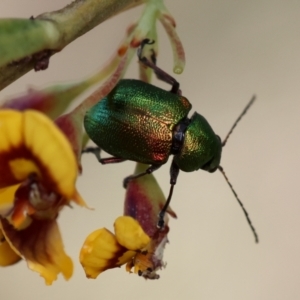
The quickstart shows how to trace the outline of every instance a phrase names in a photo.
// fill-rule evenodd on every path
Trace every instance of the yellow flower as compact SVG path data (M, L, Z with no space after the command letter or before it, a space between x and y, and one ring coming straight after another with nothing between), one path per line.
M74 187L78 172L78 166L70 144L64 135L54 123L40 112L29 110L22 112L2 109L0 113L0 239L0 266L9 265L17 261L20 257L26 260L29 268L39 273L45 280L46 284L51 284L60 272L67 280L72 276L73 266L71 259L65 254L63 245L56 219L62 207L70 204L71 199L79 205L86 205Z
M159 278L155 271L158 267L162 267L162 265L157 266L150 260L153 255L153 248L154 244L152 239L145 233L137 221L128 216L122 216L117 218L114 225L115 234L104 228L95 231L89 235L85 241L80 254L80 261L85 271L88 278L95 278L101 273L106 270L120 266L126 263L126 269L129 273L133 267L134 269L134 273L153 279Z
M104 228L99 229L91 233L86 239L80 253L80 261L88 278L95 278L104 271L126 264L126 270L137 274L147 279L159 279L157 271L166 266L163 260L163 253L165 245L168 241L167 235L169 231L167 214L165 217L165 225L163 229L157 228L158 214L165 202L165 198L158 184L153 175L147 175L130 181L127 187L126 197L124 207L124 216L117 218L114 225L115 234ZM138 164L134 174L139 174L145 170L148 166ZM176 217L176 215L169 207L168 212L171 216Z

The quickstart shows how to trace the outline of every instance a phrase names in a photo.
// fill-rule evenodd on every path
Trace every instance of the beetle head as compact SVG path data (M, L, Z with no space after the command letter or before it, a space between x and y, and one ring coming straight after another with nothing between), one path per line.
M201 167L201 169L207 171L211 173L215 172L218 168L220 164L222 148L222 144L221 139L218 135L215 135L216 140L218 140L216 150L212 158L205 164ZM220 147L217 146L221 145L220 146Z

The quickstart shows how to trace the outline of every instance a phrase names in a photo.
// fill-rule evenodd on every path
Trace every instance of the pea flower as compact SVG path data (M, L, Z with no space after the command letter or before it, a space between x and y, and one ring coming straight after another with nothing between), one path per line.
M130 181L127 188L124 206L124 216L118 217L114 224L114 234L105 228L98 229L90 234L86 239L80 253L80 261L88 278L95 278L103 272L109 269L119 267L126 263L126 271L135 273L147 279L159 279L157 271L165 267L163 260L163 252L168 239L167 235L169 231L168 220L168 216L165 214L165 225L163 229L157 228L158 213L162 208L166 200L157 182L152 174ZM134 174L138 174L146 170L147 166L138 163ZM168 212L171 216L176 218L176 214L169 207Z
M163 25L171 41L174 59L174 73L182 73L184 66L184 53L182 45L175 31L175 21L164 5L162 0L150 0L145 3L145 8L138 22L130 26L124 39L110 61L100 72L77 84L68 86L51 88L42 91L30 90L28 95L7 102L1 106L0 115L0 266L8 266L22 259L26 260L29 268L37 272L44 278L47 285L51 285L60 273L68 280L74 271L70 257L65 252L57 222L58 214L65 205L70 206L72 201L82 206L86 205L75 188L75 182L78 174L81 170L80 160L84 136L82 130L83 117L86 111L109 93L124 74L138 47L144 39L156 40L151 53L145 53L145 57L157 55L157 42L156 21L159 20ZM124 211L124 215L115 221L115 234L104 228L94 231L86 240L80 254L80 260L88 277L95 278L103 271L126 264L126 271L135 273L147 279L159 279L157 271L165 266L163 260L163 250L168 240L168 215L165 216L165 228L157 229L157 216L166 201L153 175L149 175L130 182L127 189ZM107 77L106 82L71 112L63 115L61 114L75 97L94 84ZM150 81L151 70L140 66L140 78L145 81ZM29 108L40 110L54 120L54 123L44 115ZM138 164L136 172L140 173L144 166ZM172 217L177 216L169 207L168 212Z
M0 112L0 165L1 169L0 178L0 265L4 266L12 264L21 258L25 259L30 269L37 272L44 278L47 285L51 284L60 272L67 280L71 277L73 270L73 264L70 258L64 251L64 247L56 220L59 212L65 206L70 205L72 201L80 205L86 205L74 186L78 172L78 166L73 151L69 142L57 126L42 113L32 110L26 110L22 112L3 108Z

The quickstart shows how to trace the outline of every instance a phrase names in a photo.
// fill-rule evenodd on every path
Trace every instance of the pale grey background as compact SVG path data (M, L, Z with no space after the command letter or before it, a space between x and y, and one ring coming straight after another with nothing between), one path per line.
M179 220L171 220L170 243L166 247L165 260L169 263L158 281L147 281L118 269L106 272L96 280L87 280L77 260L79 250L87 234L97 228L105 226L111 229L114 219L121 214L124 191L121 186L122 179L133 171L134 164L130 162L113 166L98 166L91 155L83 158L84 174L78 181L78 188L90 206L95 207L95 211L77 208L63 210L59 218L59 222L67 251L76 263L74 277L67 283L61 278L50 287L44 286L43 279L28 270L24 261L13 267L0 270L1 278L0 295L1 299L165 299L273 299L299 299L300 247L299 238L300 220L299 216L300 176L299 142L300 124L299 120L300 72L300 1L257 0L253 1L216 1L170 0L165 3L177 20L178 32L185 46L187 61L185 72L176 78L180 81L184 95L193 103L193 109L204 115L218 134L224 138L231 125L252 95L257 94L258 100L235 131L223 152L222 164L239 195L248 210L261 239L260 245L256 245L243 215L225 181L219 173L209 174L201 171L189 174L181 172L171 205L179 216ZM111 19L73 43L51 59L50 68L44 72L31 72L1 93L1 99L21 92L31 85L40 87L59 82L81 79L97 70L110 56L117 46L128 24L139 17L140 8ZM0 0L0 17L29 17L43 12L61 8L70 1L24 0ZM160 26L160 53L158 64L170 73L172 60L169 43L164 32ZM168 165L155 174L166 194L169 188ZM126 77L137 77L136 68L133 62L132 73L127 73Z

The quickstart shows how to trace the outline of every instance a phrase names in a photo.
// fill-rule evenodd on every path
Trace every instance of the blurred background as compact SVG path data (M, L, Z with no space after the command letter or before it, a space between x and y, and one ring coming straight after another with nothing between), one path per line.
M205 116L217 134L224 138L235 120L253 94L257 94L257 100L232 135L223 151L222 165L248 211L260 238L260 244L256 244L243 214L228 186L219 172L211 174L202 171L191 173L180 172L171 205L179 219L170 221L169 243L166 247L164 258L168 266L160 272L161 278L157 281L147 281L137 276L125 272L124 268L107 271L94 280L87 280L78 261L79 251L85 238L91 231L104 226L112 230L114 219L122 213L124 194L122 179L133 172L135 166L133 162L107 166L97 165L95 157L88 155L83 157L83 174L78 181L78 189L88 203L95 211L75 207L71 209L65 208L58 218L67 253L72 257L75 263L75 273L68 283L61 277L50 287L44 286L44 280L37 274L28 270L25 261L14 266L0 269L1 282L0 295L1 299L96 299L244 299L300 299L300 243L299 239L300 221L300 160L299 156L300 138L300 83L300 1L266 0L242 1L229 0L221 1L165 0L166 5L177 21L177 29L186 51L186 67L183 74L175 77L180 82L183 93L193 104L193 109ZM32 71L1 92L0 97L1 101L23 92L30 86L43 87L57 83L79 80L95 72L107 61L120 42L128 25L140 17L141 7L114 17L77 40L51 58L49 70L36 73ZM57 10L68 4L70 0L0 0L0 17L13 17L28 18L47 11ZM158 65L170 74L173 60L169 43L163 29L159 26L159 50ZM166 195L169 189L169 164L154 173ZM137 67L134 61L125 77L137 78Z

